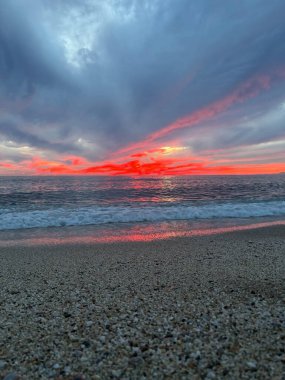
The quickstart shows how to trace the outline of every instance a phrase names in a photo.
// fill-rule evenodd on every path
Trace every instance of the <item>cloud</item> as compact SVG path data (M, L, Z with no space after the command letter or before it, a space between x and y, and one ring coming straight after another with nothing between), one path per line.
M114 157L114 152L127 152L131 148L134 160L142 158L143 152L167 144L168 140L180 140L198 154L204 150L220 149L247 144L255 144L282 138L282 116L275 118L275 111L283 101L285 72L285 46L284 1L242 0L236 3L220 0L214 3L204 0L158 0L154 1L118 0L99 1L95 0L28 0L11 0L0 10L0 143L11 140L16 144L28 146L33 150L60 161L60 155L77 155L91 162L101 162Z

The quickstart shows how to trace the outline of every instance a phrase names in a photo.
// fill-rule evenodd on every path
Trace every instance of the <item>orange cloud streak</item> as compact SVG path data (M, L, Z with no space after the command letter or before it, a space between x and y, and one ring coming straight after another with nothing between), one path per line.
M146 146L148 146L155 141L177 130L188 128L208 120L225 111L235 104L241 103L256 96L261 92L268 89L273 81L277 79L285 79L285 68L280 68L270 75L266 74L256 76L248 80L241 85L229 95L184 117L179 119L165 127L151 134L141 141L130 145L116 152L116 154L120 154L130 152L137 149L142 149Z

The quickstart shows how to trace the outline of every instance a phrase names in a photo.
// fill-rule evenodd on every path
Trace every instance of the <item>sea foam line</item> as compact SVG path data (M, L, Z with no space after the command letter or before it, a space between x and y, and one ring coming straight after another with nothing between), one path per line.
M158 221L181 220L228 218L241 218L275 216L281 216L285 215L285 201L274 201L270 202L233 203L194 205L150 206L141 205L141 207L119 206L112 206L104 207L96 206L81 208L63 208L43 210L13 211L1 210L0 217L0 230L31 228L42 227L52 227L117 223L153 222Z

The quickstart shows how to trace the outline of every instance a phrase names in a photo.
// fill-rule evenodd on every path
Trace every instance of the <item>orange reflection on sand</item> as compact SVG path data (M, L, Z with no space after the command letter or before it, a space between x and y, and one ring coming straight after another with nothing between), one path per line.
M24 238L4 240L0 240L0 246L59 246L80 245L109 244L133 242L147 242L172 239L177 238L185 238L197 236L205 236L228 233L281 225L285 225L285 221L279 221L263 222L241 225L224 227L208 228L181 229L179 228L167 230L167 226L164 230L159 231L156 224L145 226L141 226L131 227L122 231L112 232L112 230L97 229L95 233L94 232L84 233L76 227L71 229L65 229L66 235L65 237L62 229L57 229L54 233L55 236L44 236L45 231L40 237L29 237L30 232L26 232L27 236ZM61 235L57 236L59 231Z

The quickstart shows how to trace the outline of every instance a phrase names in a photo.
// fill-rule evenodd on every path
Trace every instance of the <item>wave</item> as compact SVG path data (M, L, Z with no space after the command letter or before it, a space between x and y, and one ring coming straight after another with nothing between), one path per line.
M98 206L75 208L62 208L43 210L16 211L0 210L0 230L48 227L91 225L113 223L125 223L148 222L178 220L210 219L227 218L240 218L285 216L285 201L270 201L272 202L233 203L194 205L150 206L142 205L140 207L122 206L116 206L102 207Z

